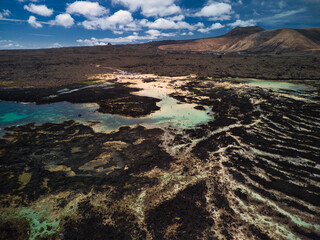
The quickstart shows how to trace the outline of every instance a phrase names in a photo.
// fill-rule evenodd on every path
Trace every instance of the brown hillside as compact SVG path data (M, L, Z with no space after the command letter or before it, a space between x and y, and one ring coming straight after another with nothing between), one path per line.
M179 43L178 40L176 44L164 45L158 47L163 50L180 51L197 51L204 52L204 51L229 53L234 52L265 53L300 52L298 51L316 50L320 50L320 28L314 28L297 30L291 29L284 29L268 30L266 31L259 27L244 27L246 28L237 27L228 33L218 37L194 40L189 42Z

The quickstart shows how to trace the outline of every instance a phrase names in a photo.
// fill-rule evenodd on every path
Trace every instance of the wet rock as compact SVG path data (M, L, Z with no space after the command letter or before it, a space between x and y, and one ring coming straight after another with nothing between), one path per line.
M199 105L194 107L195 109L205 111L205 108L202 106Z
M4 221L2 218L0 221L0 239L3 240L23 240L28 239L28 231L30 231L29 223L23 220L17 219L9 221Z
M124 229L118 229L111 225L105 224L104 225L105 217L94 208L89 202L85 201L80 203L77 211L79 216L80 216L78 220L66 219L66 223L64 224L63 239L86 239L94 237L94 239L132 239L127 231L124 231Z
M107 113L118 114L124 116L136 117L140 117L148 115L160 109L160 107L155 104L161 100L157 99L156 99L148 97L143 97L135 95L130 95L125 97L113 99L102 100L98 101L99 107L98 111L102 113Z
M157 180L146 177L135 177L131 175L151 170L156 167L167 170L172 162L176 161L160 146L163 131L159 129L146 129L140 126L134 128L124 127L115 132L109 134L95 133L92 128L72 121L67 121L60 124L53 124L49 123L38 126L31 124L18 127L7 128L7 132L0 144L0 149L2 153L1 164L3 168L1 176L1 203L5 205L6 194L17 194L24 197L24 204L34 201L43 195L60 191L73 190L81 191L85 193L93 188L99 191L103 190L102 185L109 184L119 188L120 193L112 193L119 198L125 194L137 193L143 187L148 187L157 184ZM127 184L132 182L131 187L121 189ZM139 139L144 139L138 144L133 144ZM28 180L22 180L28 175Z

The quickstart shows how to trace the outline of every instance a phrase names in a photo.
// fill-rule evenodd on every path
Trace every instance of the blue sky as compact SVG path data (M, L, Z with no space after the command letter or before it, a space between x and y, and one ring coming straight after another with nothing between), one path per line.
M221 35L229 31L236 26L260 26L266 29L283 28L307 28L320 26L320 0L214 0L93 0L89 1L55 0L0 0L0 49L20 49L102 45L110 43L115 44L137 43L170 39L185 39L202 38Z

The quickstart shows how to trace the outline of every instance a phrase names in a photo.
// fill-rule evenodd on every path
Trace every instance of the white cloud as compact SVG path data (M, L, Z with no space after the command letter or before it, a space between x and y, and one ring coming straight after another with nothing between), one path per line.
M122 25L117 26L119 27L119 29L126 31L137 31L141 30L141 24L140 26L139 21L135 20L136 21L133 21L129 23Z
M215 23L210 26L211 27L205 28L201 28L197 30L202 33L207 33L213 30L215 30L220 29L226 27L220 23Z
M112 30L116 30L117 26L124 29L126 25L128 27L125 29L136 29L137 25L133 22L133 18L130 12L129 11L119 10L111 16L108 17L96 18L89 20L84 21L84 22L80 24L83 25L84 28L92 30L100 29L104 30L108 29Z
M257 23L257 21L253 19L247 20L241 20L239 19L235 21L235 22L227 24L229 25L227 26L236 27L242 27L255 26Z
M74 3L70 4L68 4L66 11L67 13L72 14L77 14L85 16L87 18L93 18L105 15L109 13L109 10L102 6L97 2L83 1L75 1Z
M142 24L146 27L153 29L187 29L191 31L196 29L197 27L201 27L204 25L200 23L199 23L195 25L192 25L184 21L175 21L163 18L159 18L153 22L146 21L142 23L141 21L141 25Z
M181 13L181 8L175 4L174 5L175 0L112 0L114 4L115 3L118 3L127 7L128 7L131 12L141 9L141 13L145 16L147 17L156 16L160 16L160 17L172 15Z
M53 13L53 9L49 9L46 5L37 5L30 3L32 4L26 5L25 4L24 9L32 13L47 17L52 15Z
M16 49L23 48L23 46L17 42L12 40L0 40L0 49Z
M113 25L119 24L120 25L127 24L133 21L133 18L130 12L122 10L120 10L118 11L108 18L108 21Z
M114 30L113 33L119 35L121 35L125 33L122 31Z
M181 21L185 19L185 16L181 14L179 15L178 15L171 17L167 17L166 19L174 21Z
M38 22L37 21L35 17L34 16L30 16L28 20L29 25L30 25L34 28L42 28L42 24Z
M189 36L193 36L195 34L193 32L189 32L187 33L185 32L180 35L184 36L189 35Z
M1 13L0 11L0 18L2 18L7 17L11 15L11 12L7 9L3 9Z
M65 13L61 14L60 14L55 17L55 20L50 21L49 24L53 25L62 26L66 28L69 28L74 25L74 19L69 15L71 14Z
M195 15L195 16L200 17L218 17L226 15L230 15L232 12L232 7L230 4L226 3L216 2L214 2L204 7L198 12Z
M194 27L203 28L204 26L204 24L200 22L199 22L193 26L196 26Z
M145 32L149 35L146 36L150 39L155 39L162 36L165 37L172 37L177 35L174 33L163 33L158 30L152 29L149 30Z
M18 19L0 18L1 21L18 22L29 22L26 20Z
M86 39L82 40L82 39L77 40L77 42L83 45L93 46L98 45L106 45L109 43L117 43L115 44L124 43L132 43L149 40L153 40L157 39L161 37L171 37L177 35L174 33L163 33L157 30L151 29L147 31L146 30L146 35L142 36L135 32L131 35L124 37L113 38L109 38L95 39L97 38Z
M230 20L231 19L231 15L220 15L222 16L212 17L208 19L211 21L223 21Z
M58 43L55 43L51 45L50 44L49 48L60 48L64 46Z

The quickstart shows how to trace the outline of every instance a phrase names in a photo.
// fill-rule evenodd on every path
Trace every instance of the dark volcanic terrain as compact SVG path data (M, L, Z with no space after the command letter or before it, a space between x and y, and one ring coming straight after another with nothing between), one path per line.
M221 240L242 239L320 239L320 83L319 57L310 55L217 55L171 52L159 50L158 46L172 42L137 45L15 51L0 51L0 104L22 108L22 113L0 108L1 137L0 142L0 240L76 239L217 239ZM125 119L145 119L140 124L117 125L111 131L97 130L96 126L109 123L95 122L81 116L63 121L56 115L47 117L48 121L28 123L26 119L36 113L27 111L29 105L35 108L64 102L74 105L81 103L82 114L94 103L100 117L121 116ZM247 79L242 77L272 79L279 81ZM254 28L246 30L261 33L261 29ZM157 74L159 75L134 74L135 72ZM10 126L18 118L21 122Z
M63 48L59 49L27 50L5 51L0 51L0 86L5 87L43 87L68 85L81 82L87 80L88 75L113 72L119 69L131 72L150 73L166 76L179 76L191 74L196 74L200 77L238 77L268 79L281 79L294 80L301 79L305 80L310 79L320 79L320 59L319 55L311 55L307 56L297 53L293 55L248 55L230 54L217 56L208 54L207 52L193 52L165 51L158 49L165 44L169 44L172 42L168 41L166 42L156 42L138 45Z

